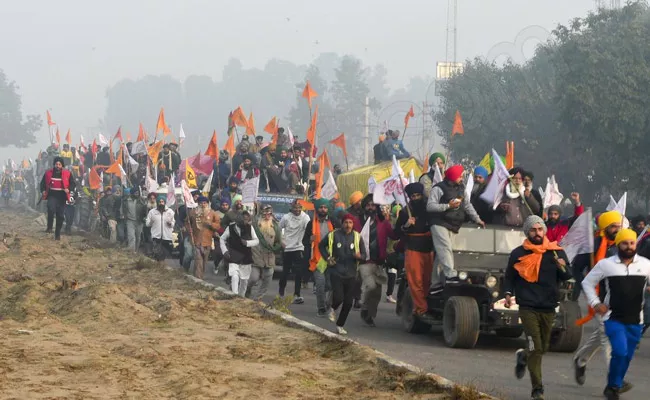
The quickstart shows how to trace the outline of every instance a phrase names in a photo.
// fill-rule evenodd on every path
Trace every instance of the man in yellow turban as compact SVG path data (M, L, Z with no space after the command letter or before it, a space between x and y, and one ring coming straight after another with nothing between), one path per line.
M591 254L582 254L575 257L573 264L573 270L576 283L573 299L577 301L581 290L584 271L590 269L599 261L617 254L615 239L622 227L623 217L619 211L608 211L597 217L599 236L594 239L593 265ZM598 350L602 348L605 360L608 366L611 356L611 347L606 334L602 318L595 315L594 310L590 307L588 315L577 322L580 325L584 325L596 316L599 322L598 326L592 333L582 347L578 349L573 358L575 380L580 385L584 385L586 378L586 367L588 362ZM603 300L605 296L603 287L595 287ZM622 390L627 391L632 387L626 382Z

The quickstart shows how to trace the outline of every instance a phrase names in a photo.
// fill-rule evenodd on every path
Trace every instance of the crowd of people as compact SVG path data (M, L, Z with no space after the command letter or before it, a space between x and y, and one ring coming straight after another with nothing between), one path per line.
M305 303L301 293L307 282L313 281L318 317L329 318L339 334L346 334L345 325L351 310L358 309L363 323L374 328L380 301L395 302L393 292L398 271L403 270L413 302L414 317L431 324L427 298L443 291L446 286L462 284L454 260L452 242L462 225L471 222L483 227L496 224L522 230L527 239L511 253L506 270L504 295L506 308L516 299L528 347L517 351L515 373L518 379L530 372L533 399L543 399L542 356L548 350L556 306L560 300L558 282L576 279L575 301L583 290L600 326L574 357L575 381L584 385L588 360L601 347L610 369L605 394L611 400L633 387L623 379L643 331L648 328L648 280L650 273L650 243L643 218L633 219L633 229L623 228L624 216L614 210L598 215L594 254L579 254L572 263L558 244L585 209L578 193L571 193L575 213L567 219L558 205L544 209L544 201L533 185L533 174L519 167L511 168L501 203L495 208L481 197L492 177L484 165L473 169L474 186L469 197L465 195L465 169L460 165L449 166L443 154L435 153L428 159L429 169L417 181L404 186L408 204L376 205L373 193L353 192L344 204L339 198L294 199L290 212L277 221L270 205L257 203L251 211L242 205L241 184L260 176L260 188L290 194L312 192L317 167L300 143L286 149L280 139L273 150L258 137L254 145L242 140L231 162L223 152L215 163L211 191L192 190L193 207L187 202L173 209L167 206L168 193L144 192L148 173L146 159L138 159L130 178L111 186L107 180L97 204L97 214L110 241L120 241L132 251L144 251L163 262L172 252L175 232L180 232L178 243L181 265L201 280L212 259L216 275L222 270L233 292L260 301L267 294L278 258L282 264L278 296L287 296L289 280L293 276L293 304ZM74 220L74 200L87 190L85 169L113 161L105 148L88 163L83 152L65 147L60 153L45 152L37 164L37 175L30 169L6 170L2 180L2 197L16 196L18 176L42 176L38 192L48 211L47 230L59 241L65 220L67 234ZM159 157L158 180L161 184L180 168L181 159L174 144L165 147ZM398 133L392 132L388 147L404 156ZM42 158L50 161L52 166L44 169ZM13 199L30 198L28 192Z

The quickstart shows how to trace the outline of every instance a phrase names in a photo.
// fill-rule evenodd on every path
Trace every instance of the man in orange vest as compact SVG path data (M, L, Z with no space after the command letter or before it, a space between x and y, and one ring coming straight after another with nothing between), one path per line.
M333 225L329 219L329 200L321 198L314 200L314 208L316 212L314 219L310 220L305 231L305 236L310 235L311 249L311 257L309 261L309 270L313 273L314 279L314 285L316 293L317 305L318 310L317 315L324 318L328 315L329 305L326 301L326 293L331 290L328 278L326 258L330 255L325 255L325 260L320 252L319 245L320 241L325 238L328 234L334 230Z
M69 170L64 169L64 160L60 157L55 157L53 163L53 168L46 171L40 183L40 188L42 195L42 199L47 201L48 218L47 219L47 233L51 233L53 226L55 215L56 217L55 240L60 240L61 231L64 221L64 214L66 202L70 201L70 192L75 189L75 183Z

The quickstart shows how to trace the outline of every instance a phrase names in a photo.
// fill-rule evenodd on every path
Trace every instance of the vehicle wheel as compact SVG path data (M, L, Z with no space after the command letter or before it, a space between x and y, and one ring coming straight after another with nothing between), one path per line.
M405 329L409 333L420 334L430 332L431 326L421 321L414 316L413 313L414 308L410 290L406 290L403 298L401 304L401 317L402 323Z
M477 302L474 298L462 296L451 296L445 304L443 318L443 333L446 344L450 347L455 348L473 348L478 339L480 328L480 315Z
M523 328L502 328L496 330L496 334L498 337L507 338L518 338L522 336L524 331Z
M576 351L581 343L583 331L583 327L575 324L575 321L581 318L581 311L578 302L568 301L564 301L560 303L560 311L563 315L565 328L564 330L554 329L551 334L551 340L549 350L553 352L559 352L572 353Z

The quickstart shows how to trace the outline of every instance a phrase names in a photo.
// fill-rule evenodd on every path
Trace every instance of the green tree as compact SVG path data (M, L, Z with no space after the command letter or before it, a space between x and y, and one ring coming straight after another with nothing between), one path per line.
M24 119L22 112L22 102L21 97L18 93L19 88L15 82L9 81L4 72L0 70L0 147L13 146L23 148L36 142L35 133L41 128L43 123L41 117L37 115L27 115Z

